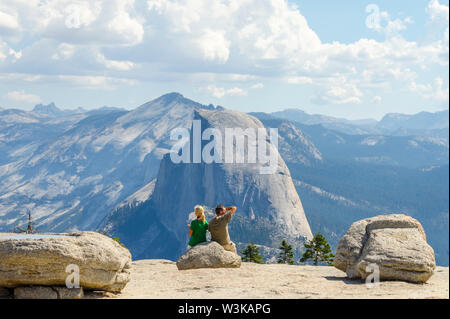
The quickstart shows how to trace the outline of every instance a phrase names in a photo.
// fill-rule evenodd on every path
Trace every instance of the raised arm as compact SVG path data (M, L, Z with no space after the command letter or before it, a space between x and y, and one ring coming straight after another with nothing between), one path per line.
M231 206L225 209L228 211L230 211L230 214L231 216L234 215L237 209L236 206Z

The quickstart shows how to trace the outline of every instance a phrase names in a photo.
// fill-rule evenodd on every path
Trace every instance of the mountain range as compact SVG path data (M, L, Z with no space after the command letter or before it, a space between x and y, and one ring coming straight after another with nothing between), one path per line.
M186 127L192 120L194 109L203 106L192 101L185 100L178 94L169 94L131 111L106 109L60 117L46 116L32 112L9 110L0 113L0 144L3 151L0 160L0 192L1 230L10 227L28 210L32 210L35 221L41 228L50 231L64 231L74 229L95 229L112 208L127 197L146 185L158 174L160 158L171 149L169 131L177 127Z
M230 227L230 234L242 249L250 240L261 246L266 257L272 260L281 237L291 240L299 255L302 241L313 233L320 231L327 237L334 248L351 223L359 219L380 214L400 212L416 217L423 224L439 264L448 266L448 111L413 115L388 114L380 121L369 120L351 121L323 116L312 116L298 110L272 113L242 113L195 102L177 93L169 93L132 110L106 107L91 111L82 109L62 111L53 104L37 106L30 112L13 109L0 109L0 231L11 231L15 226L25 224L27 211L31 211L34 222L40 231L105 230L120 237L136 257L166 258L175 259L186 246L189 214L195 204L205 204L208 216L212 216L212 208L218 203L238 205L239 213ZM279 133L278 151L281 165L273 180L262 180L248 170L216 165L183 164L175 167L167 157L174 142L170 138L170 130L179 127L191 128L194 119L202 120L206 127L221 127L217 123L231 122L244 126L254 122L255 127L277 128ZM283 199L278 185L284 185L290 199ZM291 225L293 215L300 221ZM224 181L215 187L214 180ZM276 178L287 178L282 183Z
M372 119L350 120L323 115L309 114L299 109L287 109L287 110L270 113L271 116L288 120L308 125L319 125L343 133L359 135L360 134L372 134L396 136L412 136L433 137L440 140L448 145L449 135L449 110L432 113L428 112L422 112L410 115L395 113L388 113L379 121Z

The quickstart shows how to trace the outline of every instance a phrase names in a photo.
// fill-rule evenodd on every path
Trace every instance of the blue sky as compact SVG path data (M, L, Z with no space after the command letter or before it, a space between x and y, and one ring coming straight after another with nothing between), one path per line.
M448 24L448 1L439 0L417 1L383 1L219 0L1 0L0 5L0 107L30 110L36 104L54 102L61 108L83 107L89 109L107 105L131 109L165 93L176 91L187 97L205 104L211 103L238 110L271 112L287 108L299 108L309 112L349 118L379 118L390 112L412 113L448 109Z

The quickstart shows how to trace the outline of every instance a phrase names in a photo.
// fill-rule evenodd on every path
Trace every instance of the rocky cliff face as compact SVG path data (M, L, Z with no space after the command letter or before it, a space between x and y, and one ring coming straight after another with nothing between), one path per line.
M122 214L112 214L103 226L106 230L119 236L131 248L134 258L149 258L153 257L175 259L183 253L187 244L187 225L191 211L196 204L214 207L219 204L237 206L238 210L230 225L230 233L234 242L244 244L253 241L269 247L277 247L282 239L287 239L298 248L304 240L313 237L300 200L293 183L288 169L283 160L275 149L271 148L276 164L272 174L261 174L262 162L248 163L248 144L245 148L246 162L241 164L231 163L174 163L171 159L170 154L166 154L162 160L154 191L149 201ZM199 109L194 112L194 120L201 122L201 132L211 128L217 128L222 134L224 151L225 151L225 128L236 128L257 130L264 128L260 121L250 115L230 110L211 110ZM262 143L268 148L271 142L266 138ZM194 147L191 142L191 159ZM209 142L204 140L202 149ZM190 133L193 142L193 128ZM234 156L238 152L234 148ZM223 151L222 158L226 156Z

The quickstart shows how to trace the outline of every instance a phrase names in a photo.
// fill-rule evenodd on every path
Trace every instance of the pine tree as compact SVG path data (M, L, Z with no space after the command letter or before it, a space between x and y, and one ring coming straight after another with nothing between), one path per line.
M286 240L283 240L280 247L279 248L281 251L277 262L280 264L285 264L294 265L293 256L292 246L287 243Z
M312 259L315 265L317 266L319 262L324 262L328 264L328 265L332 265L335 256L332 252L331 248L329 244L325 238L321 233L316 233L313 239L304 244L307 249L300 260L303 263L310 259Z
M264 264L264 260L260 254L259 248L252 242L246 247L246 249L240 252L245 256L243 256L242 261L247 262L251 262L260 264Z

